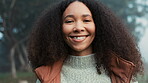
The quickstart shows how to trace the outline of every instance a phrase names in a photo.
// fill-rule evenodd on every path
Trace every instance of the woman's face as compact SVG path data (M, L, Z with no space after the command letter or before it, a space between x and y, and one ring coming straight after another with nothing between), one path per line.
M64 38L66 42L72 49L72 54L78 56L84 56L92 53L92 48L91 44L94 39L95 35L95 26L94 21L92 17L92 15L89 9L81 2L76 1L72 3L66 8L66 9L63 14L63 23L62 28L63 30Z

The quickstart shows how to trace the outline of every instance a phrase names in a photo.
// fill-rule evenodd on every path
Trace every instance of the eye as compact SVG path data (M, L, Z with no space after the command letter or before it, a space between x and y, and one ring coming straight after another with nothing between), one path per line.
M72 20L67 20L63 23L71 23L75 21Z
M91 20L83 20L83 22L91 22Z

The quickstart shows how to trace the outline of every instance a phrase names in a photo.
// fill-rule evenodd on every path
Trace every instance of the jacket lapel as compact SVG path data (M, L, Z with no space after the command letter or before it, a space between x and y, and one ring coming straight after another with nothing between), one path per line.
M117 55L112 53L111 62L110 70L112 71L111 75L112 83L130 83L130 79L131 80L135 65L133 63L122 58L117 56Z

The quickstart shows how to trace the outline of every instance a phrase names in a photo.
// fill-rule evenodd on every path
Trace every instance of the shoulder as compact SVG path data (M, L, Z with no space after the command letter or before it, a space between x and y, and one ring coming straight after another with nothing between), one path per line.
M119 57L116 53L111 53L111 58L110 56L111 60L111 65L113 65L117 67L121 66L121 68L126 68L133 67L134 69L135 65L135 64L130 61L127 60L122 58L123 57Z
M41 66L35 69L35 73L39 73L39 72L43 73L47 73L46 72L51 70L51 66Z
M44 80L51 80L58 75L59 75L60 72L63 64L63 60L60 60L56 62L51 66L41 66L35 69L35 73L38 78L40 81ZM49 78L50 78L51 79L49 79Z
M35 69L35 73L38 78L38 79L42 80L41 79L45 78L45 76L49 76L47 75L51 73L51 66L42 66L40 67L39 67Z
M134 69L135 69L135 65L131 62L120 57L116 54L115 53L111 53L112 56L111 57L110 69L112 73L111 75L112 79L117 80L115 79L120 79L126 82L127 80L129 83L132 78ZM137 83L135 82L130 82L133 83Z
M46 65L48 66L41 66L35 69L35 73L40 73L38 72L42 73L46 73L51 71L55 69L57 70L62 67L63 63L63 60L60 60L56 62L52 65L50 66Z

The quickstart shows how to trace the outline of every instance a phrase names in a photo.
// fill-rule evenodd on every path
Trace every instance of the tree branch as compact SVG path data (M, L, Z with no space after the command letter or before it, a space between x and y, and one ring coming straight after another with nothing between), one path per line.
M10 7L11 10L14 6L16 2L16 0L12 0Z

